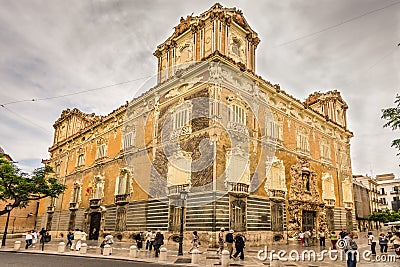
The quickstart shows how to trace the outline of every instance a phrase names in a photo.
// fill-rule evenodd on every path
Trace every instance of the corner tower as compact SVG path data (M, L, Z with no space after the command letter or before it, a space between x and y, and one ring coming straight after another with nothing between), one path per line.
M260 41L256 32L251 29L244 17L241 11L234 8L223 8L218 2L208 10L198 16L194 16L190 15L185 18L181 17L180 22L175 28L174 33L163 43L159 45L154 53L158 60L158 83L161 83L174 75L179 69L187 67L188 64L203 60L212 54L217 52L241 64L244 69L248 69L255 72L255 51Z

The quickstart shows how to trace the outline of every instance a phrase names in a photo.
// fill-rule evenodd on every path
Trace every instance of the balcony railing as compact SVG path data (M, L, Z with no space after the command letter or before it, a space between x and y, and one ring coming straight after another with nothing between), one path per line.
M396 190L398 191L394 190L396 191L391 191L390 194L399 194L400 192L400 191Z
M244 197L249 195L249 185L244 183L236 182L229 182L227 183L228 187L228 193L229 193L238 197Z
M92 208L96 208L100 207L101 201L101 199L90 199L90 207Z
M71 210L77 210L78 208L78 203L74 202L70 202L70 205L69 210L73 211Z
M351 202L344 202L345 206L345 209L352 209L353 207L353 203Z
M285 191L281 190L271 189L267 190L269 191L269 197L272 198L284 199L285 197Z
M116 195L115 198L115 204L120 205L125 205L125 204L129 203L129 196L131 195L127 194L119 194L121 195Z
M334 207L335 205L335 200L333 199L324 199L325 203L326 206L330 207Z
M55 207L53 206L48 206L47 209L47 213L54 213L55 209Z
M178 185L172 185L168 186L167 191L168 189L168 196L171 197L179 197L180 193L181 192L182 192L185 187L186 191L188 190L188 184L180 184Z

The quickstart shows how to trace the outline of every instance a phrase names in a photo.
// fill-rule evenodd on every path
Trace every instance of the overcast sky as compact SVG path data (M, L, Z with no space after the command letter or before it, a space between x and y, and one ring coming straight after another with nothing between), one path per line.
M389 143L400 134L382 128L381 109L393 105L394 97L400 90L400 28L400 1L390 0L309 0L269 1L220 1L224 6L240 8L250 25L259 35L261 41L257 50L256 72L265 79L280 84L282 89L302 101L313 91L339 90L348 105L348 124L355 137L351 140L352 173L373 175L392 172L400 177L399 160ZM0 12L0 104L21 100L57 96L132 80L156 74L157 60L152 54L157 46L171 35L181 16L202 13L216 3L211 1L123 1L119 0L77 1L22 1L2 0ZM105 115L134 97L137 90L145 80L141 79L134 82L72 96L40 101L10 104L0 108L0 145L25 171L41 166L41 159L50 158L47 149L52 145L53 125L63 109L76 107L85 112Z

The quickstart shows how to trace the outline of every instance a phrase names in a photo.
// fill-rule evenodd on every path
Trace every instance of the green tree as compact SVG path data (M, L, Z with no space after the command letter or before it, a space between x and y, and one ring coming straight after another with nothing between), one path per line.
M387 121L384 125L383 127L389 127L394 131L400 129L400 95L396 95L396 98L394 102L397 106L389 108L382 110L382 116L381 118L386 120ZM394 141L393 139L391 146L396 148L399 152L397 155L399 156L400 154L400 139L395 139Z
M371 221L380 222L384 223L396 221L400 221L400 211L396 212L392 210L386 209L381 211L372 213L369 217L368 219Z
M0 200L9 203L11 203L13 208L21 208L26 207L29 203L31 201L37 200L48 197L58 197L66 188L66 186L58 182L56 178L50 176L53 171L49 165L41 168L35 169L31 176L24 173L15 165L11 162L7 160L0 154ZM8 212L4 207L4 210L0 210L0 216Z

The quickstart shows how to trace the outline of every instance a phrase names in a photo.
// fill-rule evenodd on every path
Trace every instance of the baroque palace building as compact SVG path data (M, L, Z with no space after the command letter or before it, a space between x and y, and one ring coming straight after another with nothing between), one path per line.
M186 240L195 229L199 232L202 242L215 245L216 233L223 227L245 232L248 242L261 245L271 241L282 242L287 237L295 237L298 232L308 228L343 229L354 230L355 222L349 140L354 135L347 129L346 111L348 107L337 90L312 94L302 103L281 89L279 85L270 83L255 73L256 49L260 41L257 34L247 23L241 11L216 4L202 14L181 19L173 34L162 44L158 46L154 54L158 61L157 85L105 116L84 113L76 109L65 109L54 125L54 143L49 149L50 159L43 161L53 167L60 182L65 183L69 188L57 199L42 200L39 211L38 224L58 234L72 228L80 228L88 232L95 228L101 233L110 232L119 238L126 239L139 230L160 229L169 237L178 232L183 218ZM178 196L184 188L188 192L187 200L183 201L184 215L181 219L182 202Z

